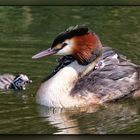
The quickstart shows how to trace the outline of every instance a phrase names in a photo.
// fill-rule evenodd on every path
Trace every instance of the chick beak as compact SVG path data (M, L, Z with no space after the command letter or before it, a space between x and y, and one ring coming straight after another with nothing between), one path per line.
M51 55L55 54L59 51L56 49L50 48L48 49L43 51L33 56L32 59L36 59L40 58Z

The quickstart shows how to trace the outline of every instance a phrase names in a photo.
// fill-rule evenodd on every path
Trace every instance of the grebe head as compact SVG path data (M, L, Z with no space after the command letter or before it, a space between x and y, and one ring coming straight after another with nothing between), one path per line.
M95 59L101 55L102 46L100 41L98 37L93 33L90 31L89 31L87 27L83 25L79 26L80 25L77 25L73 27L70 27L65 31L57 35L52 44L51 48L48 49L37 54L32 57L33 59L37 59L42 57L51 55L55 54L56 55L71 55L76 59L78 63L82 65L86 65L90 63L95 60Z

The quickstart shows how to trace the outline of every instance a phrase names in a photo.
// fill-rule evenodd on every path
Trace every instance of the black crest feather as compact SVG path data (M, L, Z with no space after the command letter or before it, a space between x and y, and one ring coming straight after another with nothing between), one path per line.
M64 40L69 39L75 36L80 36L86 34L88 31L88 27L87 27L84 25L75 25L77 26L72 26L67 29L66 30L66 31L59 33L54 40L52 44L52 48L58 44L58 43L62 43Z

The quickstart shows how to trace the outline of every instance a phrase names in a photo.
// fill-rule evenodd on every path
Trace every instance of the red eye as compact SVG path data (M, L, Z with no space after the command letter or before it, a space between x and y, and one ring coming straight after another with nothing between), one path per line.
M64 42L62 45L62 47L66 46L68 44Z

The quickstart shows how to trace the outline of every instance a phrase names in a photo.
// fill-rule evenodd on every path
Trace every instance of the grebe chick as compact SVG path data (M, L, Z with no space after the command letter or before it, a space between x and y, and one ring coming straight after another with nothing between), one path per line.
M19 75L15 76L11 74L2 74L4 75L0 75L0 89L6 90L10 89L19 90L25 90L26 89L26 85L29 83L32 83L32 80L29 79L27 75L21 74L17 74Z
M84 26L77 26L68 28L65 32L60 33L54 40L52 44L51 48L35 55L31 58L35 59L51 55L62 55L64 56L61 60L59 64L54 71L50 76L46 78L39 88L36 97L37 103L45 106L52 107L78 107L85 106L93 104L101 104L125 97L126 96L140 94L140 67L130 62L119 54L109 47L103 47L99 39L95 34L88 30L88 28Z

